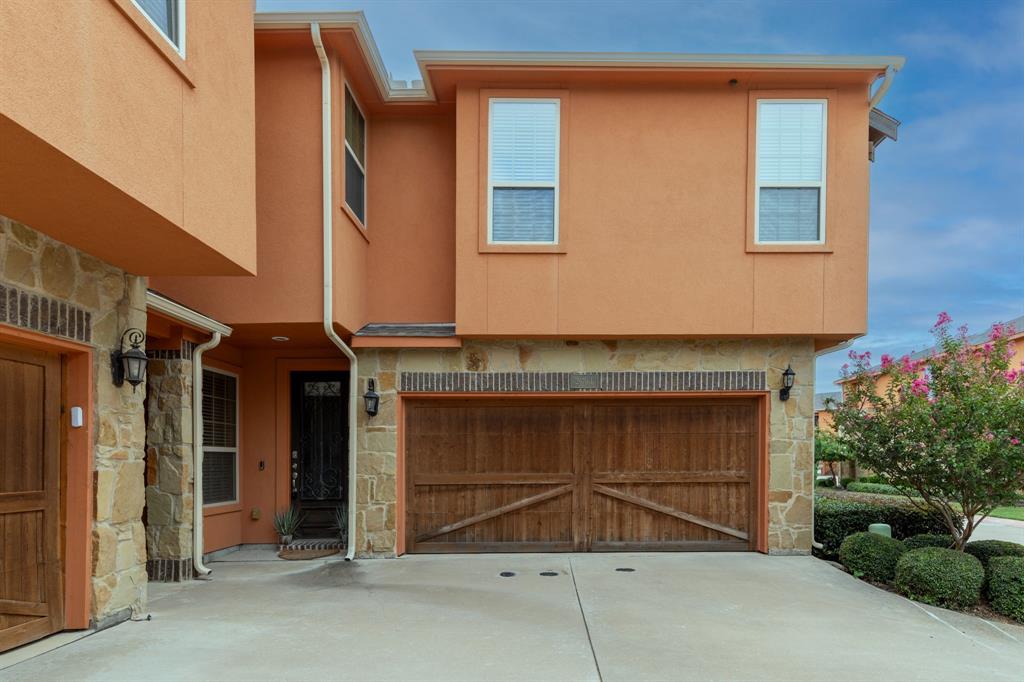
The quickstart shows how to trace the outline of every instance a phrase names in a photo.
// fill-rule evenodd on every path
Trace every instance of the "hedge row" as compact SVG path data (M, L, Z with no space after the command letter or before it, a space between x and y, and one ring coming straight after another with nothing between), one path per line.
M893 537L900 540L922 534L948 534L948 530L940 514L936 512L924 512L907 503L888 500L879 503L852 501L829 497L817 497L815 505L815 539L823 545L823 549L815 552L820 556L837 560L840 546L845 538L855 533L866 531L869 525L875 523L886 523L892 527Z
M896 563L894 584L898 591L914 600L945 607L963 608L975 605L979 602L985 578L985 570L981 562L975 557L960 551L935 547L925 547L904 553Z
M1024 623L1024 557L1018 556L996 556L990 560L987 572L987 596L993 609L1009 617Z
M902 495L901 491L897 488L891 485L880 483L858 482L852 482L846 485L846 489L852 492L857 492L874 494L893 495Z

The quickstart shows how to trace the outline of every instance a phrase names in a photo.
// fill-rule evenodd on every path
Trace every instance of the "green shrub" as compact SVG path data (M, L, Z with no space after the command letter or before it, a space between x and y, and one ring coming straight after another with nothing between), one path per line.
M985 577L985 571L980 561L975 557L960 551L935 547L926 547L907 552L900 557L896 566L894 584L898 591L914 600L945 607L968 607L978 603Z
M822 487L831 488L835 487L835 479L830 477L825 479L820 479L816 481L816 487Z
M888 482L883 476L877 475L863 476L858 479L859 482L866 483L872 483L887 484Z
M903 543L907 551L924 547L938 547L947 549L951 548L954 542L954 538L948 534L921 534L912 536L903 540Z
M992 608L1002 614L1024 623L1024 557L1014 556L993 556L988 565L988 578L987 595Z
M841 487L846 488L849 484L850 483L855 481L856 480L850 477L844 477L840 479L840 483Z
M906 549L900 541L874 533L860 532L848 536L842 543L839 550L840 561L856 576L877 582L891 582L895 574L897 562Z
M900 489L887 484L862 482L852 482L845 487L851 492L857 492L874 494L895 495L901 495Z
M1006 541L998 540L979 540L968 542L965 546L963 550L979 559L983 565L987 568L990 560L995 557L1005 556L1024 557L1024 545Z
M815 550L817 555L830 559L837 559L840 545L846 537L854 533L866 531L871 523L883 523L890 524L895 539L901 539L920 534L931 533L949 533L942 518L938 513L927 513L917 509L908 502L879 498L879 502L862 502L819 496L815 504L815 539L824 546L822 550Z

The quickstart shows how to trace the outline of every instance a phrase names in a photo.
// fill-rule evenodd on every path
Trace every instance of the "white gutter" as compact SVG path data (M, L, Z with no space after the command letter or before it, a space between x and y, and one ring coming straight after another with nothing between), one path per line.
M204 352L219 345L222 336L219 331L213 331L211 339L195 348L192 356L193 370L192 384L193 392L192 412L193 416L193 482L193 565L196 573L201 577L209 575L212 570L203 564L204 541L203 532L203 490L202 483L203 461L203 421L202 417L203 387L203 375L202 356Z
M347 522L347 549L345 561L354 560L356 535L356 448L357 408L359 401L358 388L359 384L357 360L356 355L333 329L333 227L331 105L331 71L320 33L320 25L316 22L310 22L311 37L320 62L322 75L322 183L323 209L323 328L328 338L348 358L350 365L349 375L348 430L349 473L348 478Z
M901 68L902 64L889 64L886 68L882 83L878 88L872 97L869 103L869 110L878 106L891 86L893 80L896 72Z
M429 72L430 67L486 66L540 68L552 67L577 68L689 69L758 70L794 69L899 71L906 60L899 56L729 54L695 54L652 52L539 52L485 51L413 51L420 73L421 88L415 80L411 87L395 86L389 75L363 12L359 11L314 12L303 11L257 12L254 16L255 30L296 30L314 24L325 30L352 30L381 97L385 103L404 102L435 102L436 98Z

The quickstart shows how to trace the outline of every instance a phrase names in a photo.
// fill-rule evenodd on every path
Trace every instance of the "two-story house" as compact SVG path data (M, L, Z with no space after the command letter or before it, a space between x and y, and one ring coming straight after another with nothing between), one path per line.
M294 506L302 516L299 538L346 537L349 558L436 552L712 550L807 553L812 543L814 354L865 332L869 162L880 140L895 137L895 123L875 108L903 61L897 57L579 53L417 52L423 81L397 82L388 76L362 13L284 14L249 17L255 161L250 171L215 166L216 149L245 147L225 132L197 145L213 164L194 181L201 196L243 222L228 201L253 176L256 248L239 272L211 265L172 244L140 247L155 264L130 270L149 276L147 400L120 389L129 418L146 425L144 469L146 556L151 579L184 579L207 571L202 555L236 545L276 543L273 514ZM205 8L187 14L190 36L199 20L224 28L206 3L178 0L167 5ZM243 83L225 74L208 92L241 93ZM215 231L227 251L252 246ZM98 500L105 484L100 477L81 485ZM116 258L112 236L96 256ZM108 491L114 506L136 489ZM114 535L119 549L138 533ZM104 556L94 527L93 556ZM108 225L124 236L124 221Z

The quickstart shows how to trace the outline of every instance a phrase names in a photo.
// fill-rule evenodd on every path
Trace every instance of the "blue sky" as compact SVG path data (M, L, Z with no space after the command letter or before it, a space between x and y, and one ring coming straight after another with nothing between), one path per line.
M898 54L908 58L881 108L902 121L899 143L884 142L872 167L871 244L869 278L869 332L854 348L899 354L931 345L928 330L942 309L977 332L994 322L1024 315L1024 2L650 2L339 2L335 0L258 0L258 10L364 10L388 69L399 79L419 78L412 49L440 49L722 52L846 54ZM818 391L830 391L846 352L820 357L817 372Z

